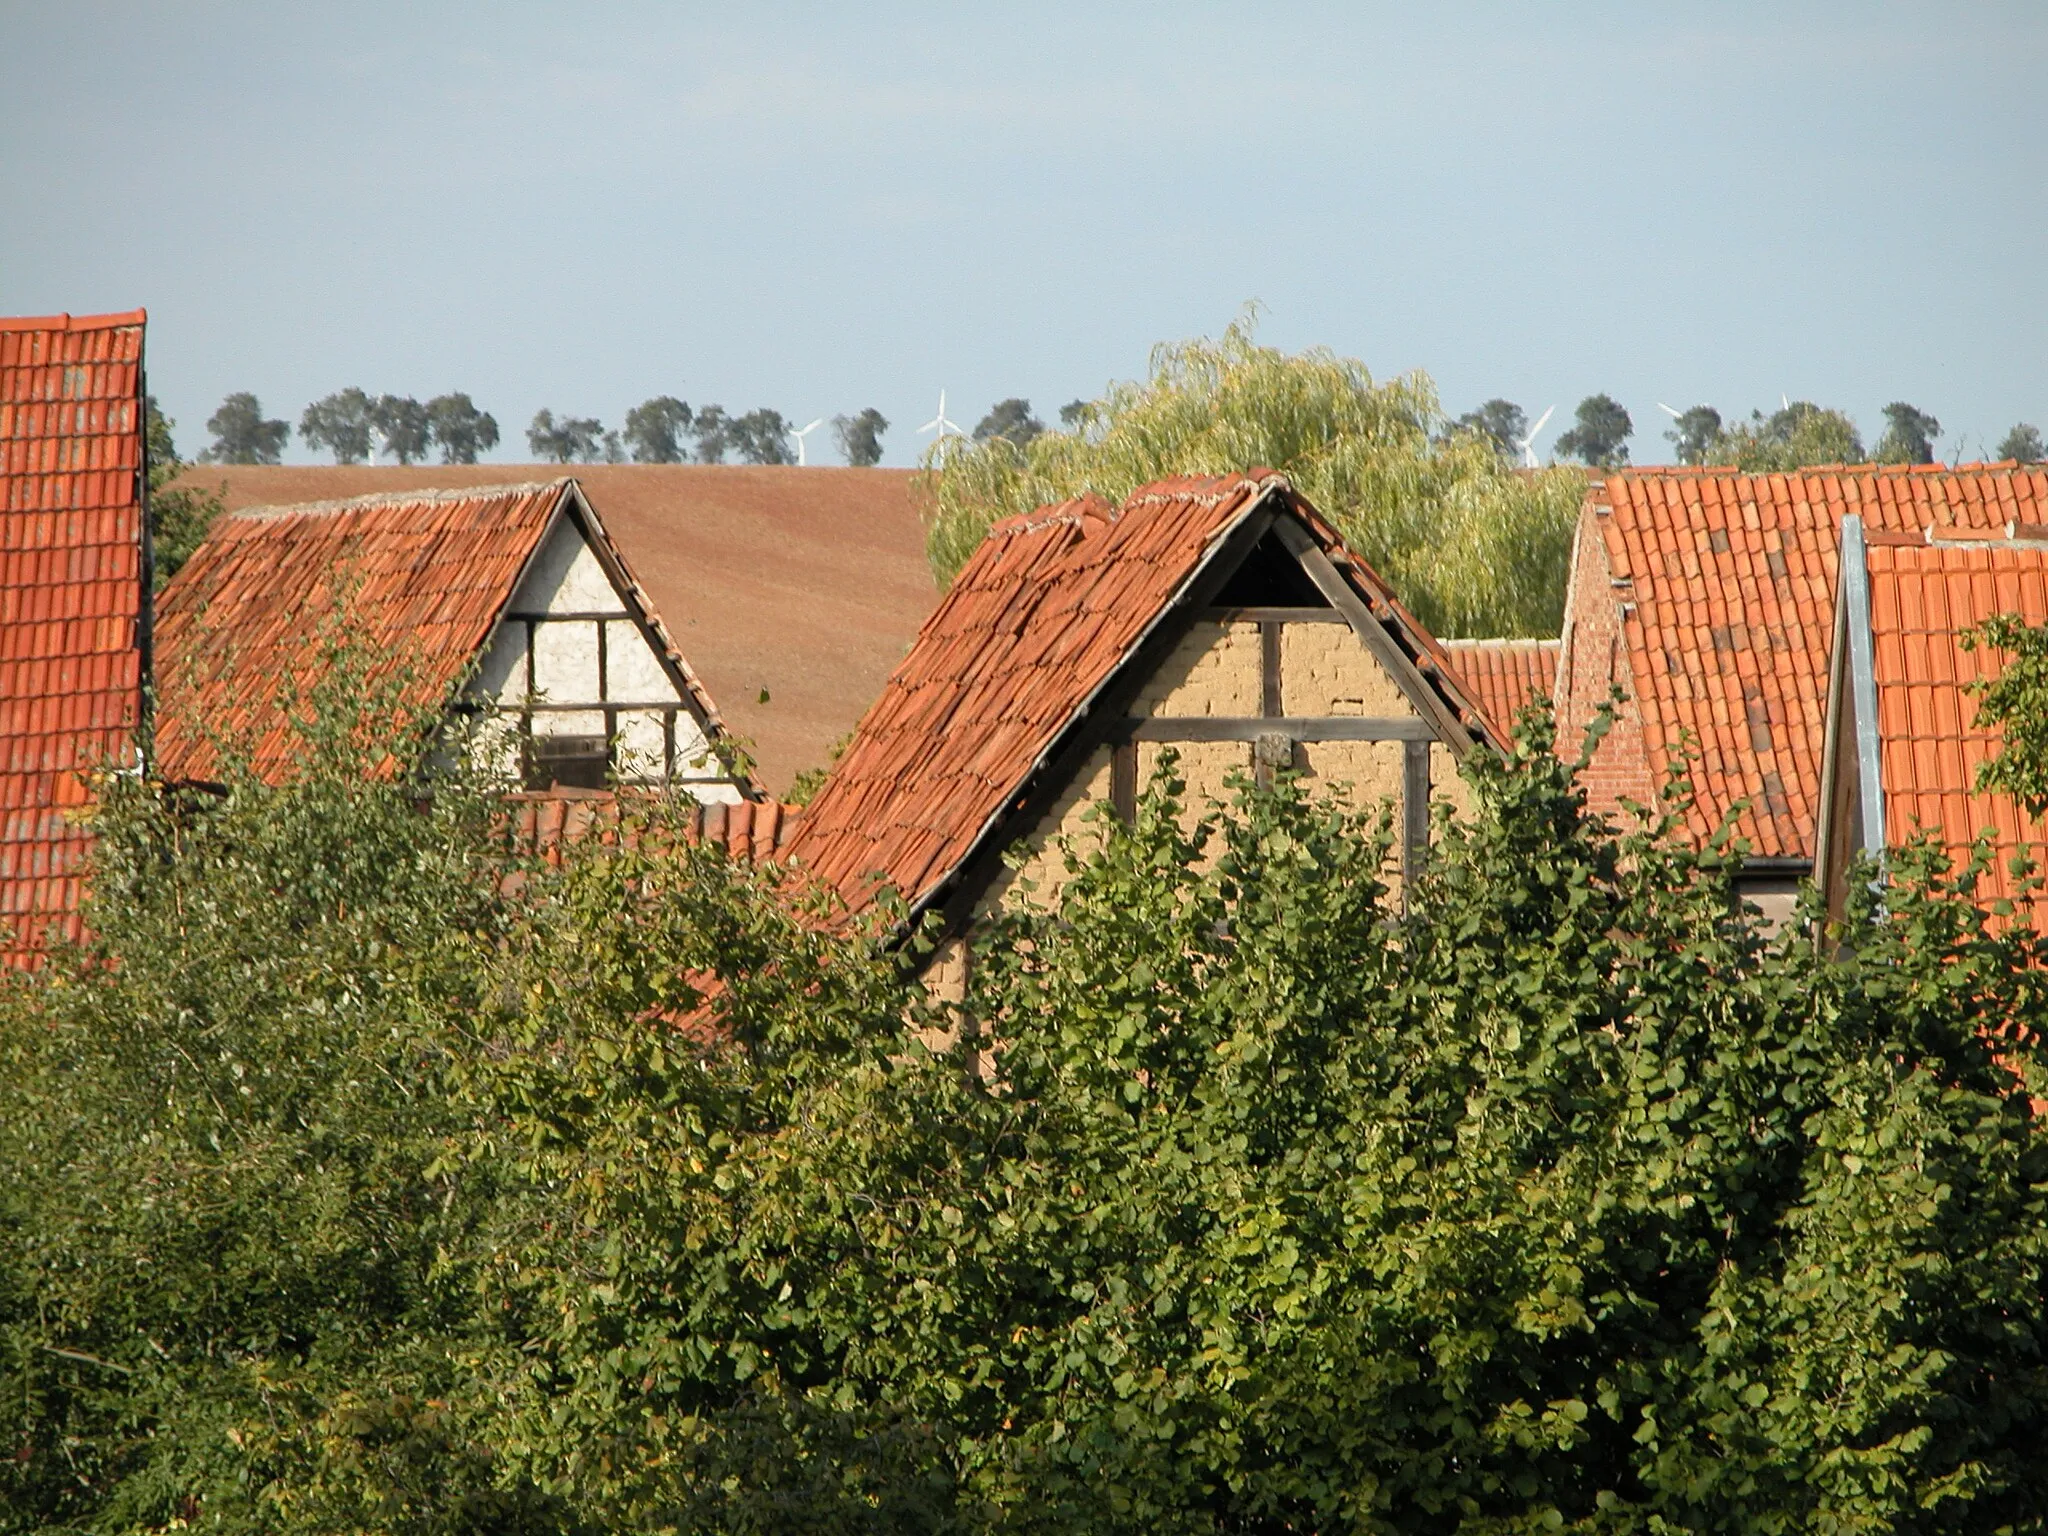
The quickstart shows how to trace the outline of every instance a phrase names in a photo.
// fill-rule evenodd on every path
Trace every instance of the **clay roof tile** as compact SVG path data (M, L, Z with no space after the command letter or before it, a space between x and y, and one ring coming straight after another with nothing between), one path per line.
M78 935L79 870L90 843L89 829L71 813L89 797L82 773L131 760L133 732L140 721L142 670L140 623L145 603L140 482L145 444L140 372L146 316L135 313L0 319L0 964L30 965L53 934Z

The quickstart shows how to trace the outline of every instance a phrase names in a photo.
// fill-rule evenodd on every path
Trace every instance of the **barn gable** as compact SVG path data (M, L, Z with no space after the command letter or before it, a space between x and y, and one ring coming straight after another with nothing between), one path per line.
M1477 704L1442 649L1280 475L1167 480L1140 490L1116 508L1090 497L998 523L948 591L799 824L786 855L860 910L886 885L959 932L1014 887L1004 856L1021 852L1027 878L1057 880L1049 847L1097 799L1128 812L1162 749L1176 749L1193 798L1224 795L1227 776L1291 764L1315 779L1347 783L1362 800L1396 802L1409 857L1426 841L1431 794L1458 791L1454 763L1477 742L1499 740L1500 728Z
M275 509L250 509L222 518L162 596L160 631L162 702L157 744L158 770L170 779L203 782L220 777L219 740L250 741L255 771L268 777L287 771L299 744L279 708L288 691L306 687L326 654L326 634L338 627L364 644L374 675L408 665L420 700L445 699L495 716L503 728L490 736L505 768L530 787L672 784L707 802L738 801L748 788L718 758L723 734L717 712L572 480L451 492L415 492Z

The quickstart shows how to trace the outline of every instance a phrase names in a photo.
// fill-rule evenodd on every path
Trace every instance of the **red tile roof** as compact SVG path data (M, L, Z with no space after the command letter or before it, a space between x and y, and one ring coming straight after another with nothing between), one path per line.
M1965 651L1957 637L1991 616L2014 612L2031 625L2048 621L2048 544L1938 542L1913 546L1872 546L1867 553L1880 772L1887 846L1898 847L1924 828L1963 861L1979 831L1990 831L1997 858L1979 886L1979 901L2014 895L2015 882L2006 868L2013 853L2024 850L2039 859L2044 829L2040 820L2026 814L2009 795L1975 792L1977 766L1996 752L2000 735L1975 723L1976 705L1967 685L1996 675L2007 658L1991 650Z
M622 798L617 791L559 788L521 792L506 797L512 812L511 833L515 843L558 865L564 845L594 838L613 840L620 820ZM722 846L733 860L752 864L776 857L801 815L803 808L771 800L727 805L690 802L680 806L686 818L685 835L692 842L709 842Z
M1089 496L997 522L951 586L802 818L786 854L858 910L885 884L901 893L915 912L930 904L992 834L1112 676L1173 609L1225 538L1262 507L1299 520L1438 689L1453 716L1483 738L1491 726L1459 681L1445 652L1283 478L1267 470L1243 475L1166 480L1137 490L1119 507Z
M925 535L908 470L701 464L577 465L577 482L719 706L726 726L747 743L758 764L756 779L772 791L786 791L800 772L824 765L904 655L940 597L925 555ZM194 465L179 484L222 493L230 510L427 489L461 489L550 478L561 472L551 465Z
M1536 696L1550 697L1555 690L1560 641L1531 639L1466 639L1443 641L1444 649L1472 697L1495 723L1501 740L1510 738L1517 716Z
M1723 468L1664 468L1617 472L1590 487L1569 612L1601 600L1618 605L1622 685L1640 722L1641 759L1618 791L1595 793L1595 808L1611 808L1617 793L1653 802L1664 764L1689 744L1696 801L1690 829L1704 839L1741 799L1750 802L1735 824L1758 859L1812 858L1840 518L1859 513L1874 537L2003 536L2048 525L2048 470L1998 465L1850 466L1754 476ZM1606 696L1605 679L1574 661L1569 623L1559 713L1561 747L1575 751L1583 725Z
M0 320L0 963L28 965L51 933L79 935L80 867L91 838L73 815L89 797L85 776L103 764L128 761L141 714L148 579L141 493L143 462L142 360L145 314L139 311L113 315Z
M525 570L558 518L580 503L573 479L545 483L389 494L292 507L243 510L220 519L159 599L156 767L166 779L207 782L222 774L216 742L250 740L254 770L269 777L288 769L297 739L279 709L280 700L314 681L341 616L349 642L364 645L371 678L390 677L410 663L414 702L442 700L488 640ZM643 595L638 594L653 626L713 723L717 714Z

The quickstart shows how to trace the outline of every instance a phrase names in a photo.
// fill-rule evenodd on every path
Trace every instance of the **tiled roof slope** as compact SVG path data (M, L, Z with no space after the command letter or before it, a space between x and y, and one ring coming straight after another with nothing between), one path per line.
M1879 760L1887 846L1900 846L1922 828L1964 860L1977 833L1989 830L1997 857L1979 886L1979 901L2014 895L2015 882L2006 868L2013 853L2025 849L2038 859L2044 828L2008 795L1975 793L1976 768L1997 751L1998 733L1977 725L1970 683L1995 676L2006 659L2002 652L1963 649L1958 636L1995 614L2016 613L2031 625L2048 621L2048 544L1948 543L1869 547L1871 654L1877 702Z
M88 797L84 773L128 757L141 716L147 583L141 485L143 462L142 361L145 314L135 313L0 320L0 963L29 965L52 930L77 936L81 865L90 835L72 816Z
M1486 735L1488 723L1455 677L1449 658L1280 475L1258 470L1249 474L1167 480L1142 488L1117 507L1090 496L998 521L953 583L801 819L785 855L859 910L882 885L895 888L917 912L961 868L1117 668L1164 617L1222 540L1269 498L1301 522L1443 690L1447 701L1475 734Z
M1473 698L1495 723L1501 740L1510 738L1518 714L1539 695L1550 697L1554 692L1561 641L1539 639L1468 639L1443 641L1444 649Z
M516 844L559 866L563 846L592 839L615 841L621 816L622 796L616 791L556 787L548 790L519 792L507 797L511 812L510 834ZM801 807L771 800L727 805L690 802L679 806L685 818L684 835L688 841L716 843L735 861L752 864L775 858L801 816Z
M2048 470L1997 465L1849 466L1756 476L1722 468L1668 468L1615 472L1589 489L1587 515L1601 546L1611 601L1620 607L1621 682L1640 718L1639 782L1622 786L1637 801L1653 800L1663 764L1689 746L1696 800L1690 829L1704 839L1740 800L1750 802L1735 824L1755 858L1812 858L1840 518L1856 512L1875 533L2000 536L2048 523ZM1601 698L1579 692L1581 669L1573 665L1559 710L1561 745L1571 748ZM1583 540L1573 584L1600 578ZM1572 612L1595 596L1575 591Z

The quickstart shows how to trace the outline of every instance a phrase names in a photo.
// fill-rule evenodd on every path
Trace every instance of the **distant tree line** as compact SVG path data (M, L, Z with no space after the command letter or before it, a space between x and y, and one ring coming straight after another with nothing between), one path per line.
M1942 426L1933 414L1901 400L1885 406L1886 428L1869 451L1848 414L1806 401L1787 402L1777 410L1730 421L1709 404L1676 411L1665 437L1682 465L1726 464L1761 473L1828 463L1932 463ZM622 430L607 429L598 419L539 410L525 433L536 458L557 462L797 464L791 423L778 411L761 407L735 416L716 403L697 408L663 394L628 410ZM308 447L328 451L339 465L368 462L379 452L403 465L424 461L435 448L445 464L473 464L501 441L498 422L460 391L425 401L349 387L306 406L298 433ZM224 464L277 464L292 432L286 420L266 418L253 392L229 394L206 425L214 440L198 460ZM1555 458L1601 468L1626 467L1635 427L1629 412L1609 394L1586 396L1553 444ZM1535 461L1528 417L1517 403L1496 397L1455 419L1449 430L1488 440L1506 462ZM995 404L972 430L973 443L1005 442L1022 449L1048 430L1024 397L1010 397ZM868 468L880 462L888 419L873 407L830 419L842 456L849 465ZM1993 457L2024 462L2048 462L2048 446L2039 427L2022 421L2005 434ZM1058 411L1062 430L1080 434L1088 427L1091 402L1075 400Z
M1902 400L1885 406L1886 429L1868 452L1856 424L1846 413L1805 401L1785 401L1776 412L1752 411L1748 419L1729 421L1714 407L1702 404L1680 411L1664 406L1674 420L1664 435L1681 465L1728 465L1755 472L1782 471L1819 464L1868 462L1906 464L1934 462L1942 425L1933 414ZM1599 468L1619 468L1631 462L1627 445L1635 430L1629 412L1608 394L1586 396L1576 408L1574 421L1554 441L1555 456ZM1495 397L1453 421L1452 431L1488 440L1505 460L1534 459L1526 412L1512 401ZM2023 462L2048 460L2041 431L2022 422L2007 432L1992 457Z
M539 459L560 463L725 463L731 458L747 464L787 465L799 462L792 425L778 410L761 408L734 415L715 403L696 409L673 396L654 396L628 412L623 429L607 429L599 419L539 410L525 432L529 449ZM380 453L404 465L424 461L436 447L444 464L473 464L501 441L498 421L459 391L425 401L349 387L314 402L301 415L297 433L306 446L331 453L336 464L363 464ZM293 430L286 420L267 418L255 393L239 392L228 395L206 425L214 441L199 457L202 463L278 464ZM879 463L888 419L873 407L831 419L835 435L848 465L867 468Z

